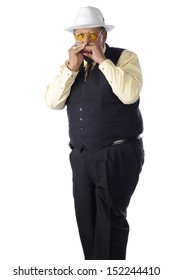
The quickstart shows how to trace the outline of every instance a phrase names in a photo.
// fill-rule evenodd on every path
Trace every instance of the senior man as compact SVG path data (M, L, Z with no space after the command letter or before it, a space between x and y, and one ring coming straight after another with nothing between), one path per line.
M46 88L46 103L50 108L60 110L66 107L69 123L69 132L71 152L70 159L73 175L73 192L76 216L81 242L86 260L126 260L126 249L128 240L129 226L126 218L128 205L137 184L144 160L144 154L142 137L143 123L139 106L142 83L142 76L139 61L136 54L126 49L111 47L106 43L107 33L113 29L114 25L107 25L100 10L90 6L80 8L75 20L75 24L65 30L72 33L75 41L68 51L69 57L61 67L59 74Z

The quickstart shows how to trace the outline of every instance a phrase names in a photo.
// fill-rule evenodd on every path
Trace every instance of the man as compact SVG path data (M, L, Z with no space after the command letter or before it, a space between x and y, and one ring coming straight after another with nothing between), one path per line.
M139 108L139 96L142 85L142 76L137 55L130 51L118 48L111 48L106 44L107 32L112 30L115 26L105 24L103 16L100 10L94 7L81 7L77 15L74 26L65 29L74 33L75 43L69 50L69 58L61 68L60 72L55 80L46 87L46 101L48 106L53 109L62 109L67 106L69 125L70 146L72 150L70 158L73 174L73 191L76 215L81 242L86 260L124 260L126 256L126 248L128 239L129 227L126 217L129 203L138 181L144 159L144 154L142 140L143 127L141 114Z

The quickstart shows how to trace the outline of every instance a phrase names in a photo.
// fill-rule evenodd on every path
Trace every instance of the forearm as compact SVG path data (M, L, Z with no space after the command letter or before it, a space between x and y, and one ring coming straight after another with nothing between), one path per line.
M59 74L56 78L56 79L51 82L46 88L45 93L45 97L46 103L50 109L56 109L60 110L64 108L66 101L70 93L71 87L74 82L78 72L73 72L66 67L66 65L63 65Z
M102 62L99 67L105 76L113 91L121 101L125 104L131 104L138 100L142 86L142 76L140 67L138 59L136 55L135 54L128 51L123 51L125 52L120 59L116 66L112 61L108 59Z

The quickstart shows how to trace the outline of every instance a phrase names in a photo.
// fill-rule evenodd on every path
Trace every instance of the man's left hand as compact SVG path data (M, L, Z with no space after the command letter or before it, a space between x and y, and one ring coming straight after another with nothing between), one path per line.
M100 44L95 44L89 43L82 51L82 55L86 57L90 58L94 61L99 64L103 62L106 58L103 52L103 50Z

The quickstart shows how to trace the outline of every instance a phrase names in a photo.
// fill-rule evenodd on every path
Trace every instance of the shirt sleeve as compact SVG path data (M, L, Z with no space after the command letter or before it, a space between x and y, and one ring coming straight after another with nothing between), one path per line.
M117 65L116 65L109 59L104 60L99 66L99 68L105 76L114 93L124 104L131 104L137 101L140 95L140 93L142 86L142 75L140 66L138 58L136 54L128 50L124 50L121 55L118 61Z
M78 72L76 72L69 70L67 66L67 62L65 62L65 64L60 67L60 70L58 76L48 85L47 86L45 92L45 97L46 103L50 109L56 109L60 110L64 108L65 106L66 99L67 99L70 93L71 87L74 82Z

